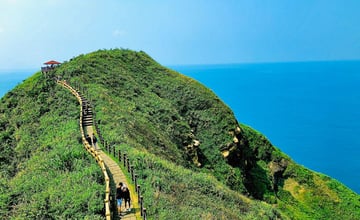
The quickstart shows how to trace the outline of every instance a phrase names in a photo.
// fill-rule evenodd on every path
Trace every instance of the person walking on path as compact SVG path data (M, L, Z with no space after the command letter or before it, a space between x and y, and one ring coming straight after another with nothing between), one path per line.
M125 205L124 203L126 211L131 211L131 206L130 202L131 202L130 196L130 192L127 186L124 184L122 188L124 201Z
M87 133L86 138L86 139L90 146L92 146L92 139Z
M97 139L94 133L92 136L92 142L95 150L97 150L98 149L97 144Z
M121 209L123 198L124 197L123 194L124 194L122 188L123 184L124 183L120 182L118 187L116 189L116 195L117 205L118 215L122 214L121 213Z

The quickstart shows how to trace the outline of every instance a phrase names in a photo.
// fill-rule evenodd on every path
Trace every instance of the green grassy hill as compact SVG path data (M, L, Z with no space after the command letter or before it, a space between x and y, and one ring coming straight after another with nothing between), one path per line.
M54 82L51 77L61 77L71 84L80 83L87 91L87 95L95 105L96 119L102 134L109 143L128 153L139 173L149 219L360 219L360 196L334 179L307 169L297 164L277 149L261 134L248 126L238 123L232 111L210 90L192 79L161 66L143 52L115 49L99 51L76 57L63 64L47 77L37 73L3 97L0 103L0 163L1 169L0 196L0 216L16 219L30 218L39 219L86 218L91 219L102 218L103 183L101 170L82 147L78 125L79 107L75 97Z

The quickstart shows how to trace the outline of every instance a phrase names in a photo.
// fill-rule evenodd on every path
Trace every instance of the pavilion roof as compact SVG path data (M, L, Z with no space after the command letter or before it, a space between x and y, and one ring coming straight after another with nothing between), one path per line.
M51 60L44 63L46 65L58 64L62 64L60 62L53 60Z

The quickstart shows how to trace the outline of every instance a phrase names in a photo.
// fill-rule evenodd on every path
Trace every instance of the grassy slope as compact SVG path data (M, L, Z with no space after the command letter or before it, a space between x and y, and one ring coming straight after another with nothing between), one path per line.
M279 210L273 212L282 212L283 218L287 215L293 218L306 218L336 216L360 216L359 212L352 212L348 210L356 210L359 205L359 197L339 183L333 180L314 173L296 164L289 158L271 145L267 139L252 129L242 125L240 134L235 135L238 124L230 109L226 106L208 89L191 79L161 66L155 62L143 52L138 53L127 50L114 50L110 51L101 51L77 57L59 69L58 74L68 77L70 81L81 81L95 102L101 129L109 142L119 145L129 146L165 161L173 163L183 169L188 168L196 172L205 173L214 177L231 189L268 202ZM199 140L201 144L197 151L198 158L203 167L197 168L192 162L191 154L186 153L184 147L194 139ZM163 184L168 185L172 181L172 177L167 178L161 173L153 179L161 179ZM220 150L230 148L231 156L224 159ZM300 193L307 195L302 197L296 196L299 187L290 187L297 183L304 189ZM147 178L149 185L154 184L152 179ZM334 201L334 197L327 194L337 195L339 199ZM239 141L234 145L234 135ZM184 179L185 184L191 180ZM132 157L137 158L137 152ZM278 171L273 167L280 167Z
M0 110L0 126L1 174L0 190L1 194L0 201L0 216L6 219L52 219L81 218L88 217L94 219L101 219L103 192L102 174L96 163L83 149L82 145L79 141L80 135L78 124L79 108L76 99L72 97L70 93L53 83L47 83L39 72L16 88L1 99Z
M127 152L136 163L136 169L140 170L149 214L153 219L201 219L205 218L240 219L288 218L297 219L332 218L359 218L359 196L334 180L301 167L293 162L270 144L261 134L244 125L239 126L230 109L226 106L209 90L191 79L160 66L144 53L125 50L98 51L77 57L64 64L56 71L56 75L66 77L70 83L79 82L87 88L90 97L96 104L97 117L101 130L108 141ZM51 156L72 154L68 147L81 146L73 137L77 136L77 104L65 90L49 85L49 90L33 94L28 102L38 108L46 108L38 113L18 111L22 118L28 118L28 127L33 127L35 117L48 122L44 128L55 121L64 124L56 128L62 139L50 138L55 132L45 133L37 136L45 136L46 141L34 145L30 149L37 149L41 146L57 146L50 149L61 149ZM0 146L2 151L14 158L18 158L8 146L17 149L22 141L16 139L15 131L8 130L5 112L14 106L10 103L27 96L10 94L1 101L1 138L11 144ZM30 168L39 164L34 162L36 158L50 157L46 151L46 155L33 156L16 162L16 166L23 167L21 172L8 168L10 174L2 174L11 179L11 185L2 180L0 190L7 192L9 187L22 181L22 172L31 175ZM8 215L23 204L19 198L27 197L17 195L21 188L11 190L0 197L1 211ZM71 178L67 181L79 181L89 185L88 178L99 178L99 173L94 166L94 171L85 172L91 177ZM41 193L43 200L49 199L54 183L44 181L44 185L49 188L46 193ZM80 152L73 157L79 159L76 164L91 163L85 155L79 156ZM40 81L41 77L37 76L28 82L28 91L34 93L32 86L36 77ZM195 140L200 140L200 146L196 148L186 149ZM85 214L94 213L99 209L90 208L81 212ZM54 174L55 179L60 178L64 172L68 175L66 170ZM225 159L220 151L229 151L229 156ZM31 136L22 143L33 142ZM50 106L56 106L55 110L45 110ZM194 162L201 162L201 167L195 166ZM11 122L14 126L17 131L16 122ZM56 116L67 117L62 120ZM76 168L70 172L76 174ZM87 190L88 194L95 191ZM14 91L21 91L21 87ZM62 194L61 199L67 196ZM6 163L0 165L7 167ZM11 138L6 138L9 133ZM9 206L14 208L7 210Z

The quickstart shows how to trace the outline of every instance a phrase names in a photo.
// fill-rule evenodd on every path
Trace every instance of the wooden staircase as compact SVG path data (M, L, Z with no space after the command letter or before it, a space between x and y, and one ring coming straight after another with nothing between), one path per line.
M79 92L80 97L81 97L83 113L83 127L90 126L94 125L93 124L93 114L91 105L87 99L80 93Z

